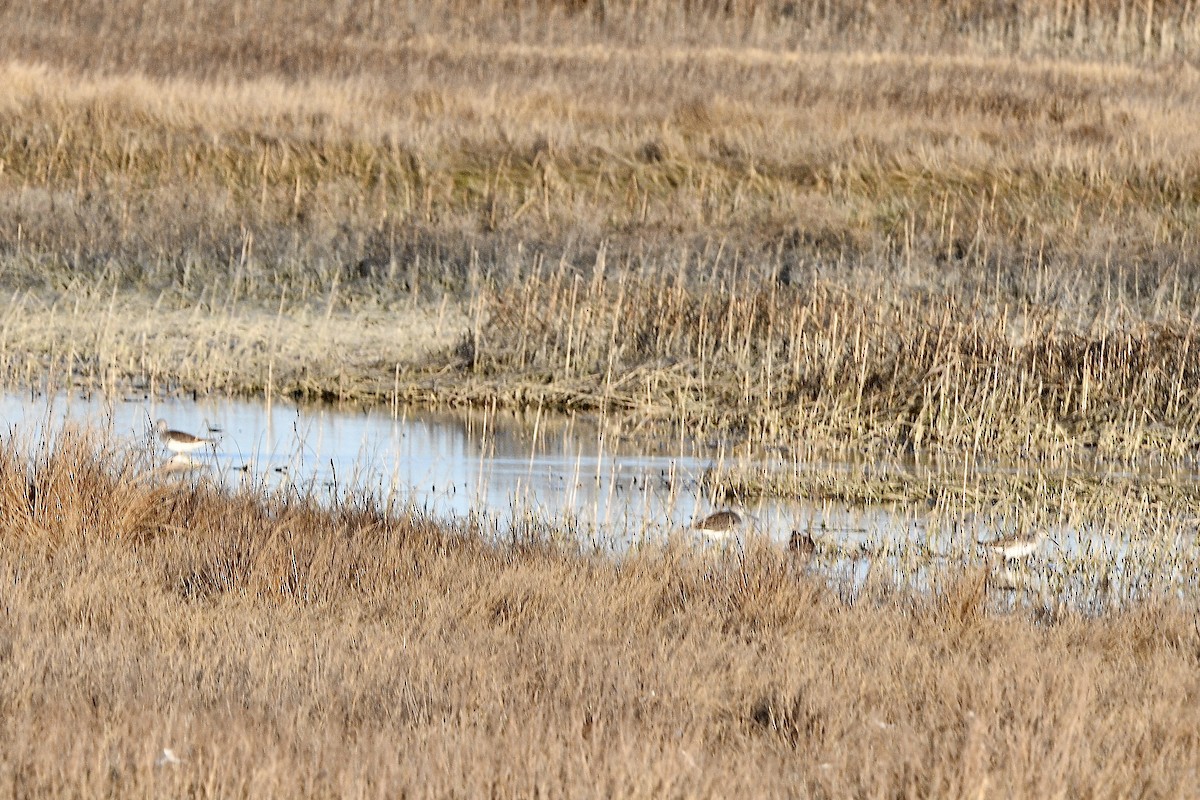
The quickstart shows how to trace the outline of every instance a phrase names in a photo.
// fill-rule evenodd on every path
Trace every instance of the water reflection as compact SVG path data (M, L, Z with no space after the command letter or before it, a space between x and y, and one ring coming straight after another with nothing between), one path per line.
M408 412L394 418L386 409L365 410L214 399L0 395L0 426L32 443L56 430L67 420L88 425L147 449L161 467L185 476L198 471L237 489L246 485L280 488L329 499L366 491L394 507L407 507L436 517L481 520L499 535L531 520L558 529L567 523L586 544L619 551L643 541L683 534L692 521L724 506L705 494L703 474L731 458L719 444L698 442L681 435L666 439L628 438L619 428L594 418L531 414ZM937 576L983 564L987 549L977 544L1015 529L1012 506L985 513L903 502L865 505L768 499L739 510L749 523L732 545L741 548L747 536L761 536L783 546L796 530L812 541L811 564L857 592L877 575L894 584L929 589ZM1027 561L996 564L993 587L1012 586L1030 596L1091 598L1092 607L1163 591L1196 593L1198 568L1195 527L1162 520L1163 536L1150 540L1122 531L1072 523L1059 512L1045 515L1048 539ZM216 446L186 455L197 463L170 462L153 424L162 417L174 428L218 440ZM854 464L821 464L828 473L915 468L910 465ZM796 468L782 458L759 455L749 466L767 471ZM962 468L963 481L988 469L973 463ZM697 534L700 546L725 547Z
M267 404L218 398L189 399L141 397L111 398L65 395L46 397L0 395L0 425L36 440L53 433L66 420L87 425L153 450L160 468L184 474L202 469L231 487L251 484L333 498L366 491L391 504L442 517L485 516L503 530L515 519L571 520L580 536L602 546L618 548L685 528L694 518L723 506L704 494L701 476L724 459L720 447L684 438L632 440L601 421L582 417L485 413L403 412L395 418L385 409L345 409L316 405ZM755 520L754 531L783 543L795 528L848 536L846 547L871 538L884 525L896 536L897 514L824 503L820 507L768 499L744 510ZM172 460L156 434L155 423L162 418L174 429L217 440L215 445ZM899 525L915 533L913 519Z

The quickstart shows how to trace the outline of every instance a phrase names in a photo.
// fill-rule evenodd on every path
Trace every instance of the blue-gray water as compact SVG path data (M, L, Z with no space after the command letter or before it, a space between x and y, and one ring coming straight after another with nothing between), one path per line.
M68 394L43 397L17 393L0 395L0 427L15 435L36 442L69 420L153 451L160 463L169 455L153 436L154 421L163 417L170 427L218 440L215 447L193 454L199 470L235 487L249 480L273 487L288 486L321 498L359 491L439 517L483 516L504 529L515 517L570 522L580 534L600 544L618 547L683 529L697 517L726 506L704 495L700 479L706 470L726 460L719 448L681 437L670 440L629 439L595 419L584 417L402 411L394 417L389 409L345 409L319 405L270 404L221 398L106 398ZM870 530L886 526L889 538L917 524L889 512L769 500L747 507L762 534L783 542L794 528L818 527L865 539Z
M200 473L237 488L247 484L288 489L325 499L366 492L395 507L412 508L441 519L478 519L501 535L521 519L563 524L587 543L614 551L675 533L705 543L705 538L687 529L690 522L726 505L705 495L701 478L708 469L729 464L722 448L680 435L663 439L627 435L596 417L402 411L395 417L386 407L368 410L209 398L92 397L70 394L46 396L0 393L0 429L32 445L70 421L146 449L147 458L161 464L168 455L152 434L154 421L162 417L174 428L217 439L217 446L195 455ZM754 533L783 544L793 530L813 531L825 553L824 565L856 586L879 564L897 579L921 585L934 565L978 563L982 556L973 541L1000 535L1009 526L1005 517L942 517L934 524L921 508L813 503L771 499L741 509L753 518ZM1034 585L1085 594L1102 567L1110 584L1141 593L1168 588L1194 592L1194 542L1168 543L1168 554L1131 557L1132 548L1147 549L1119 531L1079 529L1064 521L1049 531L1053 541L1035 561ZM795 467L778 458L763 457L739 466L785 470ZM825 470L862 470L862 464L817 464ZM1159 564L1151 576L1147 564Z

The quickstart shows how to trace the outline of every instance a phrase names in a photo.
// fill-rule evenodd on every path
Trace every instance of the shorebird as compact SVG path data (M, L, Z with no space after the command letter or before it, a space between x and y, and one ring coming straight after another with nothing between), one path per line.
M815 552L816 546L811 534L797 530L792 530L788 544L788 550L802 558L810 558Z
M743 525L743 517L734 510L722 510L709 515L693 523L690 527L694 530L714 539L724 539L730 536Z
M1018 533L995 540L978 542L995 553L1002 556L1005 561L1018 560L1032 555L1040 546L1047 535L1046 529L1040 529L1035 533Z
M744 550L745 544L744 539L750 531L759 529L759 520L748 512L725 509L708 515L695 521L687 529L703 536L725 548L735 543L739 549Z
M164 443L167 449L174 453L185 453L192 452L213 444L213 440L196 436L185 432L169 429L165 419L159 419L155 426L157 434Z

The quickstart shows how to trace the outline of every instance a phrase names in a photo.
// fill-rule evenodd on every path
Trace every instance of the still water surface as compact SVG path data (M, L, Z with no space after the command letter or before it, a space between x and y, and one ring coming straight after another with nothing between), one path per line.
M675 533L705 541L687 525L724 505L705 494L702 478L707 470L728 465L724 448L681 435L668 440L624 436L617 428L593 417L402 411L230 400L138 397L113 398L61 394L49 397L26 394L0 394L0 430L34 446L71 421L147 449L147 457L162 463L168 455L152 434L155 419L165 418L171 427L219 440L214 448L197 455L199 471L235 488L250 484L331 499L366 492L391 505L450 520L472 519L501 537L527 520L570 529L587 545L615 551ZM794 530L811 531L819 543L822 567L845 585L861 586L873 565L880 565L900 583L923 586L936 568L980 563L978 541L1005 533L1007 520L964 517L936 520L912 505L856 507L835 503L767 499L747 507L755 534L783 544ZM1082 529L1064 523L1048 531L1055 542L1021 579L1082 595L1119 590L1128 597L1161 589L1198 591L1194 547L1190 541L1135 543L1119 532ZM796 466L762 457L739 466L785 470ZM864 469L860 464L806 465L841 470Z
M482 517L507 530L517 518L572 523L579 534L599 546L619 547L684 529L696 518L724 506L704 494L700 478L725 459L719 447L680 436L672 440L628 439L596 419L555 415L525 415L391 410L241 401L226 398L192 399L140 397L114 398L61 394L49 398L11 393L0 397L0 427L31 442L53 435L66 421L91 427L154 452L164 462L168 454L153 436L153 422L162 417L173 428L218 440L214 448L194 454L201 470L234 487L251 481L273 487L289 487L327 499L359 491L441 518ZM835 530L851 544L885 530L889 540L918 532L918 522L889 511L767 500L748 507L759 533L784 542L793 529Z

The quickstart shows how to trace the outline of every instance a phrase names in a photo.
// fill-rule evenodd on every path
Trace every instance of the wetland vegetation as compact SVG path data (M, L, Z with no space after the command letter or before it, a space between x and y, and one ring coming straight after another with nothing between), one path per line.
M286 494L232 496L213 487L147 479L144 456L67 435L30 461L0 450L0 578L5 588L0 624L0 742L4 743L0 787L16 796L527 796L550 793L626 796L878 796L1169 796L1187 792L1198 756L1196 693L1200 644L1193 608L1161 597L1096 617L1048 606L1035 615L996 613L980 568L943 573L927 593L900 592L881 579L850 592L779 548L751 545L744 557L701 551L686 541L646 547L616 559L550 539L534 527L502 542L409 515L393 516L365 501L328 510Z
M791 496L921 508L951 555L913 591L891 574L849 584L762 542L717 557L671 541L604 558L537 526L501 542L462 522L415 519L364 501L320 509L297 497L242 495L198 481L167 485L117 443L62 438L31 460L6 436L1 454L3 783L17 795L314 795L475 794L1112 796L1177 794L1195 775L1197 494L1192 474L1199 436L1200 13L1192 2L1100 0L935 3L611 0L398 3L91 1L0 6L0 379L7 387L236 395L597 413L631 436L668 429L719 442L729 453L708 477L714 497ZM1055 555L1048 596L1006 604L992 593L963 521L982 517L1019 531L1072 530L1080 549ZM853 457L863 470L761 470L763 452L800 466ZM922 569L930 542L894 557L897 570ZM161 747L181 747L183 762L154 767Z
M89 383L140 381L189 389L331 398L605 409L755 437L861 447L980 447L1010 453L1090 446L1121 457L1148 447L1179 455L1200 443L1195 331L1199 76L1195 65L1196 11L1180 3L949 4L916 14L900 3L695 5L687 14L663 4L483 4L471 14L451 3L428 15L379 2L362 8L228 2L197 7L167 3L14 5L3 13L0 94L0 282L9 293L0 354L9 380L26 381L53 368Z

